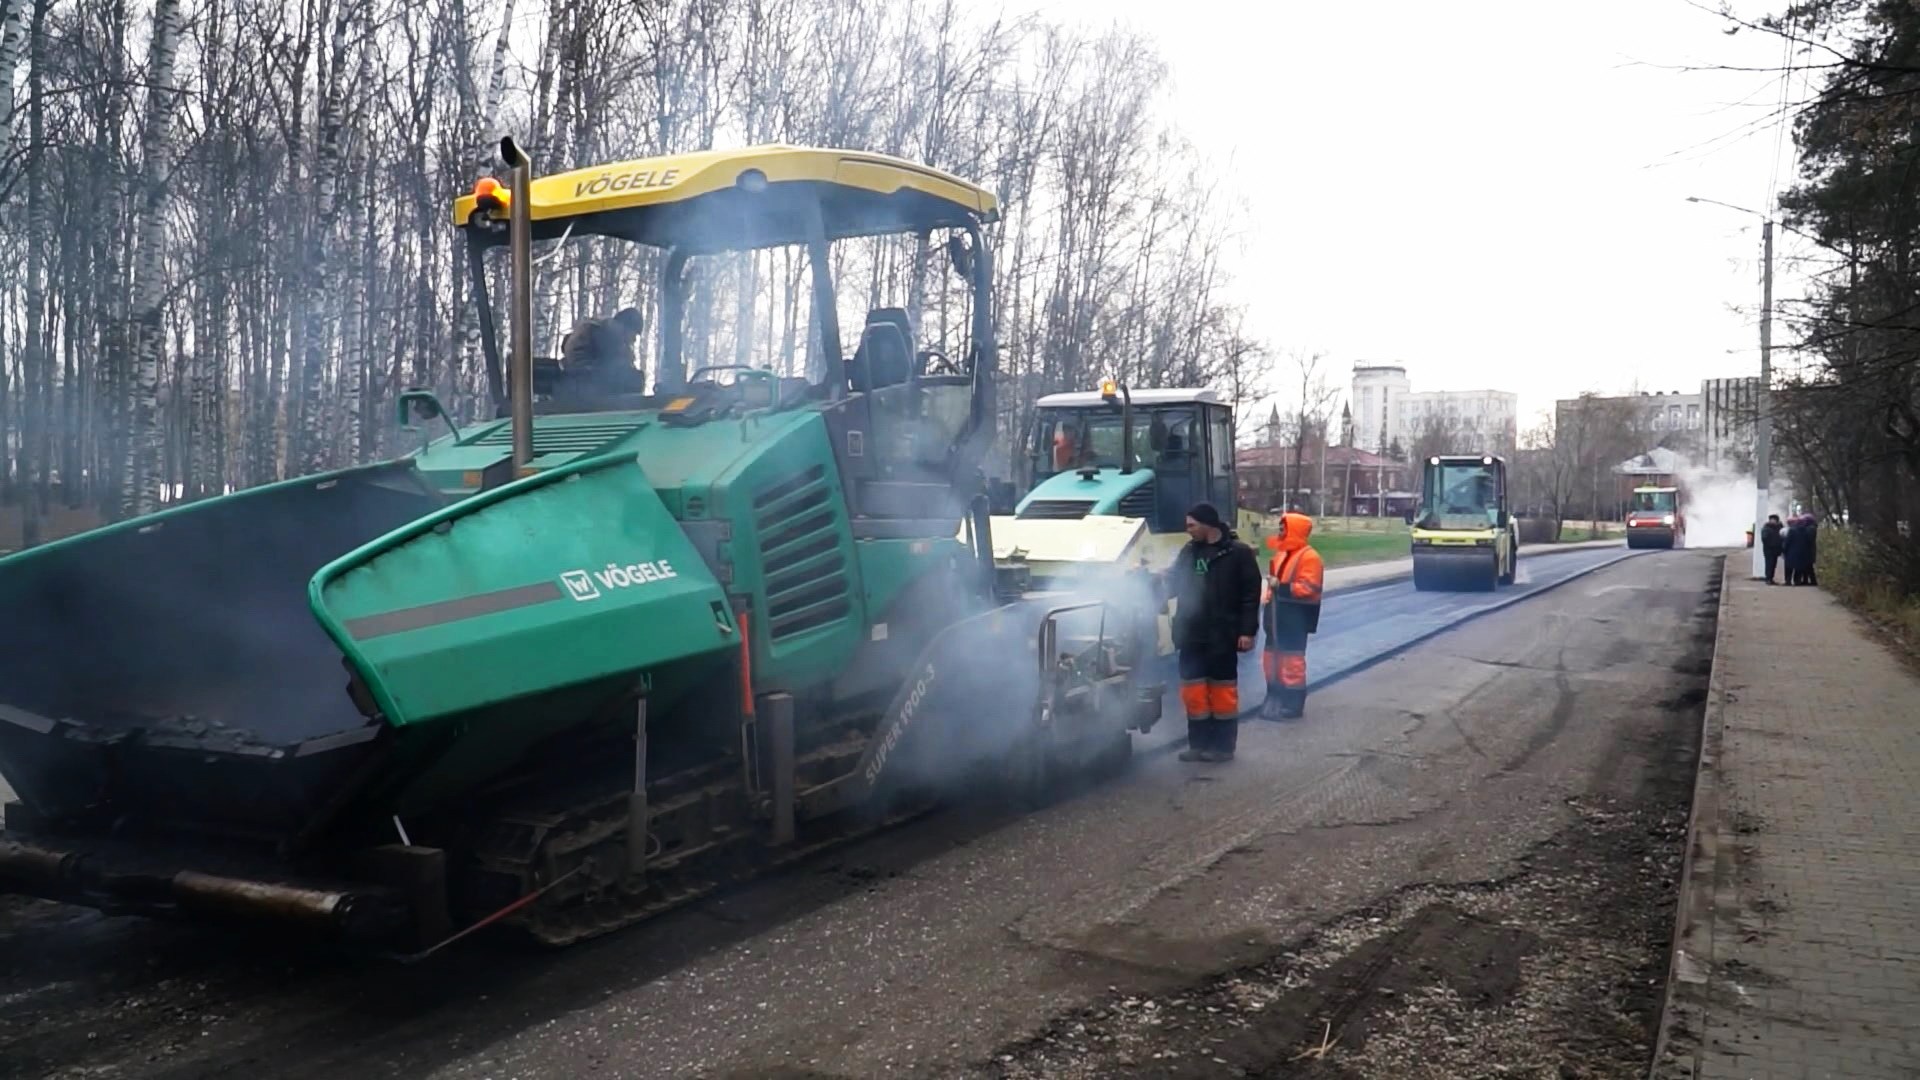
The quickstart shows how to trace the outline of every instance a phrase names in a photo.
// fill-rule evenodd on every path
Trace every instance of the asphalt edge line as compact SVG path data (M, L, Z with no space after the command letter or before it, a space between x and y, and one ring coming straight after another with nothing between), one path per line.
M1365 659L1322 679L1309 682L1307 689L1310 693L1331 686L1438 636L1483 616L1547 593L1599 570L1616 565L1641 554L1640 550L1629 550L1622 548L1621 555L1575 572L1556 582L1517 595L1513 595L1468 613L1455 620ZM1154 760L1186 747L1188 740L1183 736L1143 751L1136 750L1133 756L1137 759ZM1258 710L1244 710L1236 721L1242 723L1264 719ZM1601 550L1597 547L1586 550Z
M1559 580L1524 593L1513 595L1465 614L1458 619L1433 629L1365 659L1320 680L1308 683L1309 692L1328 687L1375 666L1433 638L1484 616L1548 593L1600 570L1639 556L1640 552L1635 550L1574 572Z
M1626 551L1624 541L1587 541L1558 545L1534 545L1534 550L1521 550L1519 558L1531 558L1556 555L1564 555L1616 546ZM1403 583L1411 579L1412 570L1351 585L1328 587L1323 593L1328 596L1344 594L1348 595L1367 590ZM1358 567L1370 564L1354 564Z
M1669 946L1669 960L1656 1036L1647 1071L1648 1080L1677 1080L1698 1076L1705 1041L1705 988L1713 968L1716 874L1719 846L1720 757L1727 697L1727 671L1722 661L1735 568L1730 556L1721 556L1721 593L1716 616L1714 655L1703 713L1685 850ZM1675 1035L1683 1021L1690 1024L1691 1047L1677 1048Z

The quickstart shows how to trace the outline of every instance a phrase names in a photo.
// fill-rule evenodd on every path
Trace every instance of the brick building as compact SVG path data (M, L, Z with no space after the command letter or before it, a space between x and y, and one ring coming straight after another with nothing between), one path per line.
M1300 451L1299 474L1295 473L1295 447L1270 443L1238 450L1236 456L1240 505L1261 512L1290 503L1312 514L1367 516L1400 516L1414 508L1418 492L1409 491L1407 465L1351 446L1324 447L1324 470L1321 447L1309 445Z

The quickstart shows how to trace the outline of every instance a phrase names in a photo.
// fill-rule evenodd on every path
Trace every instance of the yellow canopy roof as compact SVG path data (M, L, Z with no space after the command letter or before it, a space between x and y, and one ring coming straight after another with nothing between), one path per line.
M575 233L610 235L652 245L700 251L735 250L805 242L811 204L819 203L827 239L914 231L995 219L999 203L992 192L940 171L884 154L775 144L638 159L538 177L531 182L530 209L536 239L558 237L571 225ZM471 191L454 200L455 225L468 228L477 204ZM501 208L490 215L503 222L509 214Z

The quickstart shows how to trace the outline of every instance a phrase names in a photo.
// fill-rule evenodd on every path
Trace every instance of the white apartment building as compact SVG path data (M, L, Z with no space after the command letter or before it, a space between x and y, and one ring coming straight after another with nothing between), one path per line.
M1411 391L1411 383L1404 367L1398 365L1361 363L1354 365L1351 392L1354 446L1373 452L1383 451L1400 433L1401 402Z
M1355 364L1351 393L1355 446L1377 453L1397 442L1408 450L1422 433L1438 422L1461 443L1456 452L1490 452L1509 448L1517 430L1517 394L1494 390L1414 391L1405 368L1397 364Z

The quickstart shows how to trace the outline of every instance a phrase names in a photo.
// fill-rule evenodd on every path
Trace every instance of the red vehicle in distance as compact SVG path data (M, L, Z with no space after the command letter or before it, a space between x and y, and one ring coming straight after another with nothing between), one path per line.
M1631 548L1659 547L1660 548L1685 547L1685 517L1681 505L1679 487L1645 487L1634 488L1626 517L1627 546Z

